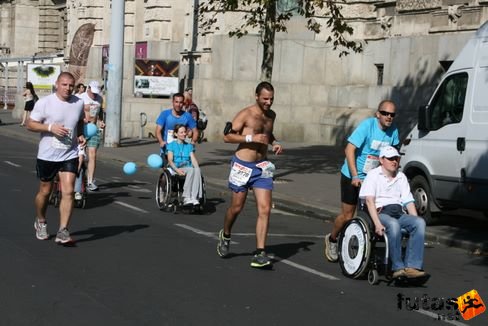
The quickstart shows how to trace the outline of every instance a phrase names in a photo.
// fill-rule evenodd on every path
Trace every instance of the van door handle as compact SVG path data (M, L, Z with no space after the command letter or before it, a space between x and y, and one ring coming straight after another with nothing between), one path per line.
M461 152L464 151L465 151L465 146L466 142L465 141L465 137L458 137L457 140L457 150Z

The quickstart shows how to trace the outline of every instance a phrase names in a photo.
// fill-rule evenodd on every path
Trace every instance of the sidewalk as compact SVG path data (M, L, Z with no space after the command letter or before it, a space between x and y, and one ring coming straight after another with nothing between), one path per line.
M310 217L332 221L339 211L340 207L339 180L339 171L344 159L344 153L342 147L289 143L283 142L284 151L283 155L277 156L272 155L268 158L276 165L277 169L273 199L275 208ZM488 252L488 220L475 212L457 212L442 218L439 225L427 227L426 241L462 248L466 250L484 253ZM207 184L211 186L226 189L230 158L235 150L236 145L219 142L205 142L197 146L197 153ZM140 166L146 166L146 159L149 154L157 153L157 145L154 139L123 139L119 148L99 148L99 159L119 161L121 165L129 161L134 161ZM0 120L4 121L0 126L0 137L14 137L37 143L39 138L38 134L29 132L11 117L11 112L0 110ZM325 230L317 230L318 233L325 232Z

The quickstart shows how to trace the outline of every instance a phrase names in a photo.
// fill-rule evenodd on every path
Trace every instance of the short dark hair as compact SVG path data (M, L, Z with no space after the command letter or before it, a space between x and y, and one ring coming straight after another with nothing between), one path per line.
M184 97L183 93L179 92L175 93L174 93L172 97L173 101L176 97L179 97L184 98Z
M174 133L177 133L180 128L182 127L186 128L184 129L187 130L187 126L183 124L176 124L173 130Z
M274 92L274 88L271 83L264 81L258 84L255 91L256 95L259 95L262 90L265 89L271 92Z

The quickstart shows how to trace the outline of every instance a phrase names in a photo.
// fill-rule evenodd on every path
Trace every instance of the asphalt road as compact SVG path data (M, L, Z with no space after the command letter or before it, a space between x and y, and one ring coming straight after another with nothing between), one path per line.
M323 234L331 229L331 225L320 220L273 210L267 251L276 257L274 268L268 271L249 268L251 253L254 249L255 208L250 200L234 228L231 258L222 259L216 255L216 235L221 226L229 195L225 189L207 188L209 201L207 214L199 215L163 213L156 208L153 191L158 171L143 170L132 176L124 176L118 162L99 162L97 173L100 191L89 195L87 209L75 209L70 230L77 244L73 247L57 246L53 240L39 242L34 235L34 197L38 184L35 174L36 145L5 137L0 143L1 217L0 240L0 316L2 325L242 325L256 324L281 325L354 325L365 323L379 325L443 325L447 322L438 320L438 314L458 318L457 325L487 325L488 312L466 321L445 305L437 309L416 310L411 308L416 299L429 297L426 302L434 305L459 296L474 288L488 304L488 256L470 256L463 250L432 244L426 248L425 267L433 276L426 286L415 288L399 288L382 283L372 287L364 280L350 280L343 276L338 265L327 263L323 257ZM54 236L58 226L58 212L52 207L48 209L48 231ZM398 309L398 294L403 298Z

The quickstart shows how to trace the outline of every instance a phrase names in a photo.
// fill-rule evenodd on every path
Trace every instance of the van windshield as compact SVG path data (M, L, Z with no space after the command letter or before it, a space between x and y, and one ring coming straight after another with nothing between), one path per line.
M458 74L452 75L445 79L441 86L439 88L430 106L430 120L431 126L430 130L435 130L439 129L445 125L461 122L463 116L465 99L468 80L468 74L464 72Z

